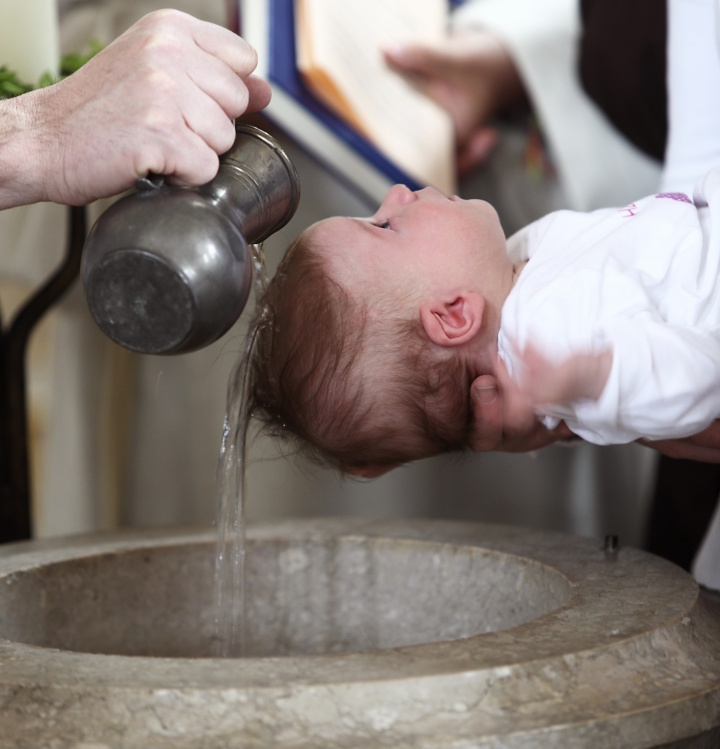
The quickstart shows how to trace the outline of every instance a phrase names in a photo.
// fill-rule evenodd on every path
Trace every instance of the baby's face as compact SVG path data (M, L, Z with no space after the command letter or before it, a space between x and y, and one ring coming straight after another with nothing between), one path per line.
M309 229L314 243L328 260L332 276L348 290L356 289L365 295L373 291L397 293L402 289L426 291L437 284L465 280L482 253L505 252L505 238L495 210L486 201L449 198L431 187L413 192L400 184L390 189L377 212L369 218L336 217L320 222Z

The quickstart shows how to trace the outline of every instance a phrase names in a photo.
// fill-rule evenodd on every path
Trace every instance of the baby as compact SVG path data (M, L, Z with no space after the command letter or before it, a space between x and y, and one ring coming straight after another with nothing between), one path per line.
M307 449L349 473L371 476L408 461L467 447L472 427L470 384L480 374L494 374L502 385L509 421L540 417L550 428L562 419L575 434L597 444L676 438L698 433L720 415L720 216L720 172L711 172L697 187L694 200L681 193L653 195L628 206L586 213L558 211L532 224L506 241L495 210L484 201L448 198L429 187L416 193L397 185L389 191L376 214L369 219L336 217L312 225L292 244L268 288L252 366L252 407L254 415L299 437Z

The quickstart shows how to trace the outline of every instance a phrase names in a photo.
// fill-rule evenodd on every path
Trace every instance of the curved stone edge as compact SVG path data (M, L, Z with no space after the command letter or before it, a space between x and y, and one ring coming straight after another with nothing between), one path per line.
M302 677L304 663L311 681L313 659L263 659L272 672L275 660L292 661L298 676L294 684L223 689L208 680L208 688L132 688L93 684L98 668L134 662L139 672L156 665L164 683L182 683L186 661L57 653L58 664L90 679L75 685L33 683L30 673L12 683L13 664L36 650L47 656L46 649L0 645L0 746L43 745L43 739L53 735L57 748L114 737L111 746L188 747L211 741L214 747L237 746L239 737L248 749L278 743L288 747L380 746L380 742L399 747L535 747L541 734L543 747L572 746L581 749L605 745L620 749L654 746L712 729L720 723L720 677L717 611L700 596L666 626L608 643L599 654L596 649L490 668L479 668L470 637L453 657L465 662L465 670L402 678L395 669L380 680L342 682L308 685ZM388 654L391 666L399 660L414 659L426 667L427 645ZM349 666L365 657L324 656L320 658ZM206 674L235 665L208 661L200 664ZM508 638L513 631L480 636L487 642L499 634ZM102 716L102 725L93 725L93 716ZM453 644L440 644L440 650L451 651ZM58 743L58 735L67 736L68 743ZM370 658L383 659L383 650ZM15 730L17 743L9 743Z

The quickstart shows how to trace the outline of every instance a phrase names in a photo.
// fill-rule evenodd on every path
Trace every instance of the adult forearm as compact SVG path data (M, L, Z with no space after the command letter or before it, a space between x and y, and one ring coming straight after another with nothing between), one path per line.
M48 162L47 158L43 159L43 150L50 147L47 137L43 137L42 127L38 121L36 104L38 96L35 92L20 97L0 101L0 209L47 200L43 190L45 179L44 171Z
M176 11L166 10L148 14L75 73L57 84L0 104L0 208L46 200L78 206L131 188L136 178L153 171L181 183L202 184L212 179L218 170L218 156L231 147L236 133L231 119L266 106L271 96L268 84L252 75L258 61L253 47L230 31Z

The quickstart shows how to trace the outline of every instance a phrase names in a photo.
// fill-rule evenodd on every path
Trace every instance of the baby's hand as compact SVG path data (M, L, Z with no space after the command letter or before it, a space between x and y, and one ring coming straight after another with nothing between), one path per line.
M549 404L568 405L583 399L595 400L599 399L607 382L612 364L612 353L609 348L600 353L576 354L558 363L551 362L537 349L530 345L523 351L522 358L523 365L522 386L535 405Z
M612 353L610 349L597 353L576 354L560 362L551 362L537 349L529 344L520 355L522 365L519 381L512 379L502 361L498 360L497 373L505 401L506 417L513 425L527 424L541 406L549 404L567 406L579 400L597 400L601 396L608 379L612 364Z

